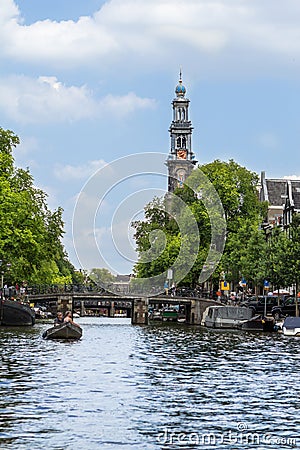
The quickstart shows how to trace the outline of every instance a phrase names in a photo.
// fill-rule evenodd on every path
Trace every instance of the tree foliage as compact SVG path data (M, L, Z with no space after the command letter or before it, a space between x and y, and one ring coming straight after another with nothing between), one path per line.
M103 283L110 283L115 281L116 277L106 268L94 268L89 272L89 277L92 281L98 285L102 286Z
M175 193L191 211L197 223L199 233L200 243L196 260L189 272L181 282L185 284L196 285L204 266L210 248L212 231L211 226L214 210L208 211L206 206L210 199L212 185L217 192L224 210L227 227L227 236L225 249L223 255L214 275L217 281L222 270L230 274L232 279L237 281L242 272L252 277L259 277L255 282L260 282L263 277L263 266L256 272L259 264L255 258L250 259L250 252L259 252L264 245L262 232L259 231L259 224L266 211L266 205L259 202L257 191L258 175L232 161L226 162L217 160L194 170L189 178L189 185L175 191ZM187 233L184 237L178 226L178 214L173 216L165 211L172 211L172 207L168 209L166 204L170 201L167 196L163 199L156 199L145 207L145 220L134 223L136 244L139 255L139 260L135 267L137 277L148 277L160 273L173 265L179 253L183 242L189 241L191 255L196 244L193 240L193 234ZM199 169L211 183L205 183L198 187ZM216 227L222 229L224 219L220 217L220 211L216 211L219 215ZM183 257L190 258L188 249Z
M11 131L0 128L0 246L1 270L4 274L5 282L13 283L25 281L29 283L41 283L45 284L62 282L66 283L71 282L74 268L68 259L62 244L61 239L64 233L64 225L62 217L62 207L52 212L46 204L47 196L42 190L34 186L34 180L28 169L14 168L13 150L19 143L19 138Z

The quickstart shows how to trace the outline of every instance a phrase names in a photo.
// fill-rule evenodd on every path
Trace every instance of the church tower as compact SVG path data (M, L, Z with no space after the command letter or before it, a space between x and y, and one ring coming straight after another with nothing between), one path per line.
M179 82L175 89L176 96L172 102L173 110L173 119L169 129L171 141L171 147L166 164L168 168L168 192L173 193L176 188L183 187L185 180L191 173L196 163L195 156L192 150L192 132L193 128L190 120L189 119L189 100L185 97L186 89L182 82L182 75L180 70Z

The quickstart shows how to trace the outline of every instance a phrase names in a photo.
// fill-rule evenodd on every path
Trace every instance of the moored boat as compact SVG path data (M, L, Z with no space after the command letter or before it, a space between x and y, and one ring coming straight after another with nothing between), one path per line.
M168 308L164 308L162 312L162 320L165 321L177 321L178 315L178 310L179 309L170 307Z
M73 340L77 340L81 338L82 336L82 328L73 324L69 322L64 322L64 323L56 325L46 330L43 334L43 338L48 339L56 339Z
M282 328L282 333L286 336L300 336L300 317L292 317L290 316L285 318Z
M31 309L29 305L20 302L16 300L6 299L1 299L0 304L0 326L30 326L34 325L35 321L35 313L33 309Z
M162 321L162 311L160 310L153 310L149 312L149 320L154 321Z
M275 322L273 318L267 318L261 315L257 315L248 320L242 321L238 326L238 328L247 331L259 331L270 332L275 331Z
M178 313L177 320L178 323L186 323L186 317L185 313Z
M246 331L275 331L274 327L275 323L273 318L267 318L261 315L254 315L254 311L253 308L234 306L216 306L209 306L204 313L202 324L211 328L229 328L238 329Z
M203 315L203 323L206 327L213 328L239 328L242 323L249 320L253 318L254 312L252 308L243 307L235 306L220 306L217 305L213 306L209 306L206 310Z

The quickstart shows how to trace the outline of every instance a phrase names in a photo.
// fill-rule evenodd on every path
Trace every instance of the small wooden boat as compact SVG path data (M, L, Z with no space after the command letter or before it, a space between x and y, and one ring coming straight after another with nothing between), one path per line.
M283 324L282 329L283 334L286 336L300 336L300 317L286 317Z
M73 324L69 322L64 322L66 323L59 324L52 327L47 330L43 333L43 338L46 339L56 339L73 340L77 340L81 338L82 336L82 328Z

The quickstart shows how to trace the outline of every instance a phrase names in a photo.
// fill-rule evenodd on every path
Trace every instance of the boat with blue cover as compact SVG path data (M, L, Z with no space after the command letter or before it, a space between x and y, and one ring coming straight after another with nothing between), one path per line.
M295 317L290 316L286 317L282 326L282 331L285 336L300 336L300 317Z

